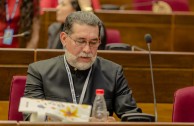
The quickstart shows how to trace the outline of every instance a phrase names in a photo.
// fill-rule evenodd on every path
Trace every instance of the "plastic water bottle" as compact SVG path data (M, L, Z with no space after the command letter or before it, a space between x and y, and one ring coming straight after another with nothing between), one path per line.
M106 104L104 97L104 89L96 89L96 96L93 104L92 113L92 121L97 122L105 122L107 119L107 115L108 117L107 113L107 109Z

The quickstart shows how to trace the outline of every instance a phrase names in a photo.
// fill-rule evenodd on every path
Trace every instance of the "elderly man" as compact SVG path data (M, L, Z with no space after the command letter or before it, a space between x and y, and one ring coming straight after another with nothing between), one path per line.
M27 73L28 73L25 91L25 97L39 98L42 99L69 102L77 104L87 104L92 105L95 97L95 90L101 88L99 89L104 89L105 93L104 95L106 103L110 116L112 116L114 111L119 118L124 114L130 112L141 112L141 109L137 108L136 103L132 96L132 91L128 87L128 83L123 73L122 67L119 65L110 61L97 56L97 49L100 44L100 40L99 38L101 25L99 18L93 14L89 12L78 11L70 14L65 21L63 30L60 34L60 38L63 45L65 49L65 54L60 56L30 64Z

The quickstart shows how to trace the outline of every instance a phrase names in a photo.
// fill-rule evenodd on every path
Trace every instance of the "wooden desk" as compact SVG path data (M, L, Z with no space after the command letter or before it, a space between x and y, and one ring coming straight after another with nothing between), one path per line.
M192 34L194 31L194 24L191 22L194 22L194 13L183 13L161 14L156 14L148 12L128 11L115 11L97 10L99 11L95 11L95 13L104 23L107 28L112 28L117 29L120 31L123 43L127 43L133 46L134 45L144 49L147 49L147 45L145 44L144 35L148 33L152 35L153 40L152 45L152 47L151 47L153 51L176 51L193 52L194 50L194 36L193 38Z
M158 109L159 121L171 121L172 110L172 106L174 93L177 89L182 88L188 86L193 86L194 82L194 76L193 78L194 70L194 53L168 52L152 52L153 67L154 73L155 84L156 92L156 96L158 104ZM117 63L123 66L124 73L129 83L129 87L133 90L133 94L137 102L139 107L142 108L145 113L153 114L153 99L151 81L149 63L148 52L138 52L116 51L98 51L98 55L104 58L108 59ZM23 49L0 49L0 78L1 82L0 85L0 93L1 91L0 100L0 113L4 113L5 116L1 116L4 120L7 115L9 95L11 80L13 75L26 75L27 68L30 63L41 60L64 54L64 50L55 50L39 49L35 50Z
M11 121L0 121L0 126L193 126L194 124L194 123L179 123L163 122L152 122L154 123L146 122L104 122L106 123L101 122L97 122L81 123L68 123L52 122L36 122L36 123L20 121L21 122Z
M84 123L33 123L23 122L19 122L19 126L44 126L42 125L47 126L193 126L194 124L194 123L159 123L161 122L153 123L137 122L105 122L107 123L100 122L102 123L98 122L100 123L96 122Z
M180 88L193 85L194 80L193 76L194 68L194 64L193 60L194 56L194 53L188 53L166 52L152 52L153 66L155 81L157 98L159 103L172 103L173 101L173 93L179 88ZM133 89L135 98L136 98L137 102L149 103L153 101L152 92L150 72L148 53L144 52L139 52L117 51L98 51L98 55L106 59L108 59L119 64L123 66L124 70L124 72L129 83L129 86ZM57 51L49 50L40 49L36 50L36 61L51 58L51 56L63 54L63 50L55 50Z
M193 75L194 73L194 53L168 52L152 52L153 66L155 80L157 100L160 103L173 103L173 93L179 88L193 85L194 81ZM135 98L136 98L137 102L148 103L153 102L152 93L150 71L149 64L148 53L144 52L138 52L116 51L98 51L98 55L105 58L117 63L123 66L124 73L129 83L129 86L133 89ZM52 50L40 49L36 50L20 49L0 49L0 74L1 86L0 90L1 94L0 100L8 100L9 96L9 91L11 80L13 75L26 75L27 68L29 64L35 61L46 59L59 55L63 54L65 52L62 50Z
M0 121L0 126L17 126L18 125L17 121Z

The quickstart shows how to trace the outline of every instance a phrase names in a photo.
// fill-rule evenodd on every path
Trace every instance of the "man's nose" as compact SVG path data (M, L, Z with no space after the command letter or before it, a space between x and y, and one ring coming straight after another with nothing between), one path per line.
M84 47L83 50L85 53L90 53L91 52L91 48L88 42Z

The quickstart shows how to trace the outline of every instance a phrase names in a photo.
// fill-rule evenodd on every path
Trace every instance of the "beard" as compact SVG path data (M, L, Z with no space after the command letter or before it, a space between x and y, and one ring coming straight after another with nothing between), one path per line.
M72 54L66 49L65 50L65 56L68 63L72 66L78 69L79 70L84 70L88 69L92 66L96 59L96 56L94 56L90 53L91 54L87 54L83 52L79 53L78 56L76 56ZM90 57L91 59L91 61L86 63L87 62L79 62L76 60L80 57Z

